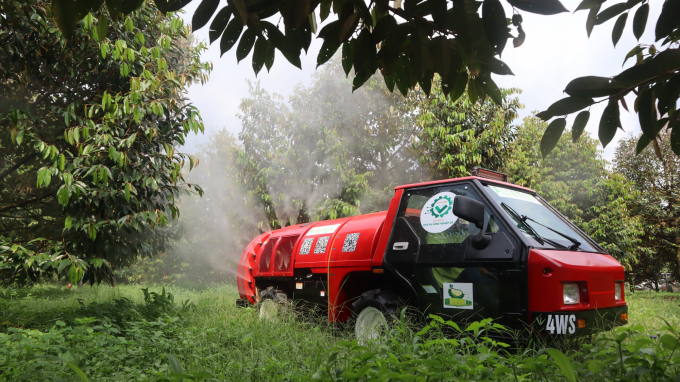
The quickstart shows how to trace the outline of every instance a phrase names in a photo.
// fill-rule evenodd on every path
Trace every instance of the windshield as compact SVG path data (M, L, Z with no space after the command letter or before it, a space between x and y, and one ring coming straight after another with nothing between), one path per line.
M504 212L530 242L533 246L538 247L562 249L577 248L585 251L598 252L586 240L581 234L576 232L548 208L540 202L538 198L528 193L512 189L490 185L484 185L491 195L501 206Z

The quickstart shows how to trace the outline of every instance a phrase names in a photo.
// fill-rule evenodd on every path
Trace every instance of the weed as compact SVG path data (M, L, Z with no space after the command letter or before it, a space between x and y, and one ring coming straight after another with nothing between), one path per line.
M540 344L522 348L509 347L495 336L505 328L488 320L461 326L436 316L429 316L424 325L412 322L404 312L386 331L382 340L359 346L351 331L329 324L325 312L297 305L272 320L259 320L257 308L235 308L237 293L233 286L206 287L199 291L173 287L147 286L141 291L134 286L88 287L70 290L47 285L39 285L31 288L0 290L0 381L66 380L97 381L131 380L135 381L228 380L248 381L369 380L467 380L562 381L585 380L603 381L626 380L653 381L674 380L680 371L679 308L676 300L669 300L666 294L628 296L631 324L567 347L547 348Z

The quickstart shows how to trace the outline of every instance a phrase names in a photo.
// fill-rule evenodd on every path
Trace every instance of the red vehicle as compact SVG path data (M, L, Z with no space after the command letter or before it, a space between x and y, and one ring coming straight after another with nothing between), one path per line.
M589 333L594 329L627 324L627 308L624 292L624 267L593 240L532 190L508 183L505 174L477 168L469 177L398 186L387 211L331 220L300 224L261 234L248 245L243 253L238 270L239 306L261 302L302 300L327 306L329 321L344 322L356 314L357 330L396 312L399 304L408 304L422 312L452 317L455 322L489 318L508 327L520 329L531 323L534 332L552 335L575 335Z

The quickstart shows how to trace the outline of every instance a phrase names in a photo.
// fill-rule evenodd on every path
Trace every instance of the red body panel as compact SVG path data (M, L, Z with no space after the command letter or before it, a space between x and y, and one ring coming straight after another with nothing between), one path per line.
M254 277L279 277L292 276L295 268L309 268L314 273L326 273L328 285L329 317L331 321L344 320L350 313L349 309L342 308L347 301L347 297L342 289L343 281L350 272L371 272L373 259L376 252L387 212L383 211L375 213L332 220L292 226L261 235L248 245L242 256L238 271L237 283L241 297L254 303L256 298L251 297L255 295ZM282 269L277 265L281 246L285 241L295 239L290 264ZM352 250L342 251L348 234L359 234L355 245ZM328 242L324 252L315 253L318 241L328 236ZM304 239L312 239L311 247L308 254L300 254Z
M622 306L626 305L623 289L621 300L615 302L615 281L624 281L624 269L618 261L609 255L583 252L533 249L529 252L528 269L529 299L529 310L537 312L551 312L584 310ZM581 303L573 305L564 305L563 300L563 282L577 282L581 287ZM587 291L582 288L584 284Z
M269 232L260 235L250 242L246 247L241 257L237 271L237 285L241 299L246 299L254 304L256 302L257 298L255 287L254 271L256 266L256 257L261 248L260 242L261 243L267 240L271 233Z
M352 217L338 219L318 222L313 226L316 228L330 227L337 226L332 232L316 233L310 229L306 229L304 235L299 239L294 253L295 257L295 268L320 268L327 269L330 251L338 232L344 224L354 218ZM300 254L301 246L305 239L312 239L313 241L309 254ZM320 253L314 253L320 239L330 236L324 252Z
M295 257L299 250L299 246L301 242L300 238L304 236L309 230L318 225L324 225L323 221L304 224L286 227L278 230L272 231L268 241L272 242L276 240L276 244L269 243L265 243L262 250L257 256L257 265L255 268L255 276L293 276ZM293 239L292 247L288 252L289 257L285 267L280 267L279 257L281 254L281 245L286 243L286 241ZM269 262L264 256L271 256ZM271 251L267 251L267 246L271 246Z
M381 229L385 220L386 211L353 217L341 227L333 238L328 264L329 270L328 284L329 318L331 322L340 321L345 321L351 313L350 307L346 306L348 298L343 288L347 275L353 272L372 272L371 264L374 251L377 244L377 234ZM353 234L360 234L353 249L350 241L346 240L347 236ZM347 241L348 247L344 248Z
M386 216L385 223L378 239L378 243L375 251L373 255L372 264L375 268L383 265L383 259L388 242L392 229L393 224L404 190L397 187L395 190L395 195L391 200L389 208Z

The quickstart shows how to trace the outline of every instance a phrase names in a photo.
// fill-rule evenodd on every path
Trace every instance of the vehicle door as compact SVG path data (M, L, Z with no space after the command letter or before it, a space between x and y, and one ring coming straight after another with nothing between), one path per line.
M499 282L503 271L515 265L515 247L509 237L509 232L476 190L472 183L461 183L453 185L442 185L405 190L396 218L392 238L388 245L385 261L393 265L404 278L408 279L418 295L419 304L425 312L457 317L460 321L465 319L498 318L502 312L499 303L501 286ZM484 204L485 209L483 226L479 227L453 214L453 204L458 197L471 198ZM472 239L481 235L493 237L491 245L480 250L472 246Z

